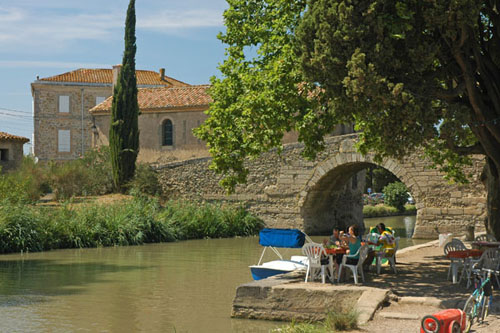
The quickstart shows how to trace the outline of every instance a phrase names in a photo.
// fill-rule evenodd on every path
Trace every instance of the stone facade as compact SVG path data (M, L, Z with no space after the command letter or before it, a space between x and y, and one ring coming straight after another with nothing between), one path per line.
M97 97L108 98L111 94L111 84L98 86L91 86L75 85L70 83L62 84L45 83L40 81L32 84L32 92L34 103L34 126L33 149L34 154L40 161L55 160L69 160L77 158L82 155L92 147L92 133L93 120L88 110L96 105ZM59 151L59 130L70 131L69 143L70 143L69 151ZM59 112L59 96L69 96L69 112Z
M120 64L109 69L81 69L47 78L37 79L31 86L33 100L34 116L33 153L40 161L57 160L61 161L76 159L96 144L96 123L94 118L88 111L110 97L112 93L113 80L116 80L120 68ZM138 88L173 87L185 87L190 85L166 76L163 68L158 72L140 70L136 71L137 82ZM147 134L151 130L146 127L142 131Z
M145 148L160 151L166 151L176 149L205 149L205 143L197 138L193 134L193 129L201 125L207 116L203 113L207 108L191 108L182 110L171 110L141 111L139 118L139 127L140 131L139 138L140 150ZM95 114L95 124L97 129L94 138L94 145L108 145L110 117L110 114ZM173 125L173 145L163 145L162 139L163 135L162 126L167 119L171 121Z
M440 172L429 168L430 163L419 153L415 153L403 160L385 159L380 163L376 163L372 154L364 156L354 150L357 135L346 135L327 138L326 149L318 155L315 161L305 161L300 156L303 146L299 144L287 144L280 156L273 152L265 154L247 164L250 170L247 184L238 186L233 194L227 196L218 184L220 177L208 168L211 159L202 159L157 166L163 187L168 196L187 198L193 200L210 200L240 202L245 204L270 227L299 228L310 234L327 234L334 224L345 226L354 223L361 224L361 210L362 206L360 189L363 182L364 169L373 165L381 166L395 174L408 188L417 203L417 220L414 234L414 238L436 238L438 233L451 232L457 234L466 233L468 227L473 226L478 230L484 228L486 194L483 184L478 180L485 160L479 156L474 159L474 165L469 171L473 174L470 184L451 184L445 180Z
M15 169L21 164L23 157L23 147L24 143L29 142L29 139L9 134L4 132L0 132L0 171L3 172Z

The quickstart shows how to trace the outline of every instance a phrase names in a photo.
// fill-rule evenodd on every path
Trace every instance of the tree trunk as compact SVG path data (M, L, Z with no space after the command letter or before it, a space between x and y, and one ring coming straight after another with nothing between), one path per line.
M482 176L483 183L485 184L487 192L487 212L488 216L485 222L485 226L488 233L494 235L498 241L500 239L500 178L499 173L491 159L487 156L487 162L484 168Z

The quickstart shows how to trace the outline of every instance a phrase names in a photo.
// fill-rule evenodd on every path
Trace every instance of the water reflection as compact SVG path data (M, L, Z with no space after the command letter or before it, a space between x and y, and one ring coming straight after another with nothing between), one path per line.
M230 313L236 287L252 280L248 267L258 261L262 249L258 244L258 237L228 239L200 240L139 246L57 251L0 256L0 290L1 332L74 332L78 331L99 332L267 332L272 328L282 326L281 322L230 319ZM410 235L415 220L400 218L391 219L371 219L366 222L367 227L382 222L396 229L399 236ZM286 256L300 253L300 248L281 252ZM402 240L402 246L412 245L414 240Z

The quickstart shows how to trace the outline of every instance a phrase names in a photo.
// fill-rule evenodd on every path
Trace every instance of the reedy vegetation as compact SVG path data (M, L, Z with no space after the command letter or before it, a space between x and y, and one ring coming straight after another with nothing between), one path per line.
M294 321L290 324L274 330L271 332L276 333L323 333L350 330L356 328L358 320L359 314L356 310L344 310L339 307L336 307L328 312L326 318L323 322L312 323L306 322L298 323Z
M109 205L90 203L76 204L75 196L99 195L111 192L113 188L109 147L101 147L96 150L89 151L80 159L61 164L39 165L31 157L25 157L21 166L18 170L0 175L0 253L27 251L38 251L54 249L120 245L133 245L154 242L164 242L189 239L246 236L256 234L263 226L263 222L250 214L242 207L193 202L173 201L160 205L161 187L157 179L156 172L147 165L138 165L135 176L127 187L134 198L123 202ZM38 201L41 195L51 190L58 200L68 200L59 207L32 205Z
M139 196L123 202L112 204L92 204L72 205L68 203L56 208L15 203L5 200L0 205L0 253L35 251L42 251L54 249L91 247L121 245L135 245L149 243L193 239L244 236L255 235L263 226L263 222L250 214L241 206L225 206L205 203L201 204L176 201L170 201L161 206L158 199Z

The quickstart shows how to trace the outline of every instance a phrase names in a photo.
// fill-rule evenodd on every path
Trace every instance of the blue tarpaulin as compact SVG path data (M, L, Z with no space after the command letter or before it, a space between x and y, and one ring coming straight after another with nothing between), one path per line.
M259 243L263 246L268 246L288 248L301 248L305 241L305 234L301 231L297 229L277 229L265 228L260 231L260 238Z

